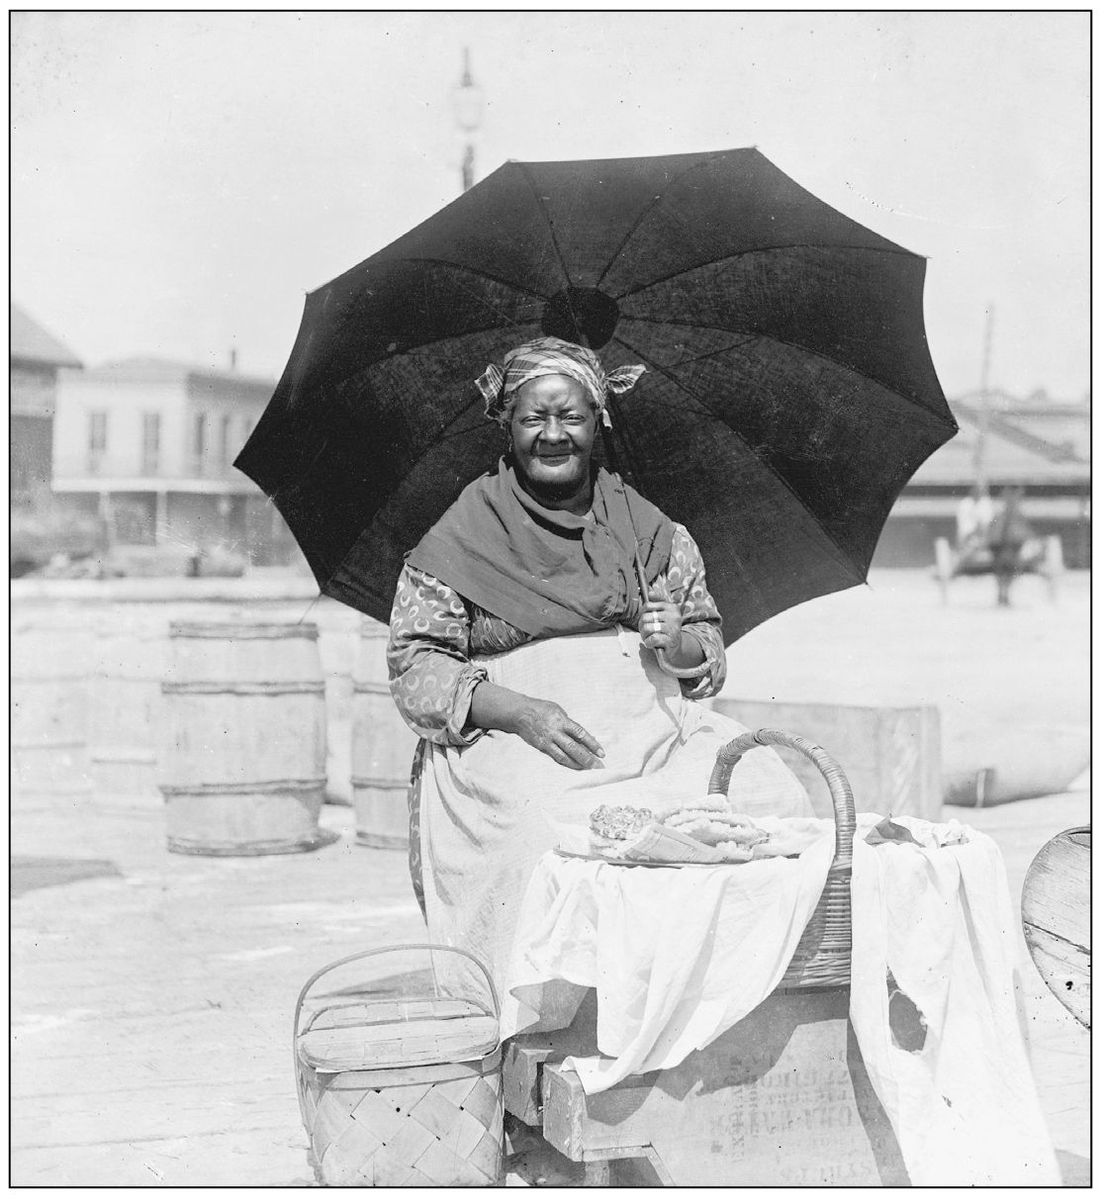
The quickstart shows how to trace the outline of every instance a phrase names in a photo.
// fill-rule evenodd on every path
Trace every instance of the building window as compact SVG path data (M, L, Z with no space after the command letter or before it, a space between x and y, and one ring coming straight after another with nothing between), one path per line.
M89 411L88 438L88 468L91 473L99 472L106 452L107 434L107 412L102 410Z
M142 448L142 475L154 475L158 473L160 466L160 449L161 415L157 413L144 413L142 417L143 423Z
M231 431L232 423L231 415L222 415L220 426L220 463L222 467L227 468L231 466L234 456Z
M198 413L193 416L192 441L192 456L195 474L204 475L207 446L207 416L203 413Z

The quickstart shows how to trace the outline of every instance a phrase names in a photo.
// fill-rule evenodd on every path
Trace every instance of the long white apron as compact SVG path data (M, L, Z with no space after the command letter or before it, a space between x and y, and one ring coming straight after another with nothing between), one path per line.
M470 951L488 964L501 991L522 896L538 857L558 844L557 824L587 824L590 813L600 804L642 806L704 797L719 748L747 728L682 697L678 681L663 672L636 632L623 629L530 642L512 651L479 659L492 682L530 696L556 702L599 741L606 753L603 767L584 771L564 768L514 735L491 730L467 748L428 745L421 776L420 817L423 883L430 940ZM772 750L763 747L747 754L733 771L729 794L737 809L753 816L813 814L803 787Z

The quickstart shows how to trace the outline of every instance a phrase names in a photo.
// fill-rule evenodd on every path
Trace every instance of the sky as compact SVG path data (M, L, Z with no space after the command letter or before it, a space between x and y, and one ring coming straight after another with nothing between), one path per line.
M1088 395L1090 364L1089 14L1072 12L755 13L695 12L144 12L11 13L11 297L90 366L137 354L225 366L234 347L242 371L277 378L295 339L305 294L376 251L456 197L462 146L451 103L466 46L486 103L477 139L477 178L506 161L651 155L753 145L804 187L855 220L928 259L924 306L931 353L946 394L953 399L983 384L985 331L992 312L988 384L1021 396L1040 388L1065 401Z

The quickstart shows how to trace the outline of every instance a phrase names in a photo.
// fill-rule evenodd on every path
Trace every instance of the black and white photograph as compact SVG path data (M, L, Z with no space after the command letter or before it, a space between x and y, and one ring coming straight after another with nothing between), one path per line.
M9 1188L1091 1187L1091 10L135 10L9 10Z

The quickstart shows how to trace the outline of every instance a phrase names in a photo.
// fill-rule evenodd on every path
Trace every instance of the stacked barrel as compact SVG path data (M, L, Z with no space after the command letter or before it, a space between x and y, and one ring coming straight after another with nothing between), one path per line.
M167 618L132 607L118 606L110 608L95 626L90 683L89 757L93 804L110 809L151 808L160 805L156 732L160 730L163 718L161 683L168 669Z
M326 786L326 729L325 690L315 625L272 622L174 622L170 628L170 671L161 688L166 703L160 768L170 851L211 855L254 855L308 850L326 842L317 825Z
M387 626L367 618L362 624L353 682L352 767L352 790L358 841L369 846L384 848L406 848L408 844L408 795L412 763L417 739L401 719L390 695L386 662Z
M11 740L11 788L20 797L84 797L91 789L88 754L89 688L93 651L81 609L58 606L32 618L14 616L11 627L10 694Z
M33 806L57 798L107 813L165 815L170 850L226 857L315 848L331 836L318 828L322 803L353 804L357 843L382 849L407 847L409 778L417 739L403 723L390 696L386 660L387 626L332 603L320 608L320 623L288 622L288 605L275 597L254 607L229 607L166 595L151 599L120 596L98 584L87 598L25 603L13 613L11 667L12 792Z

